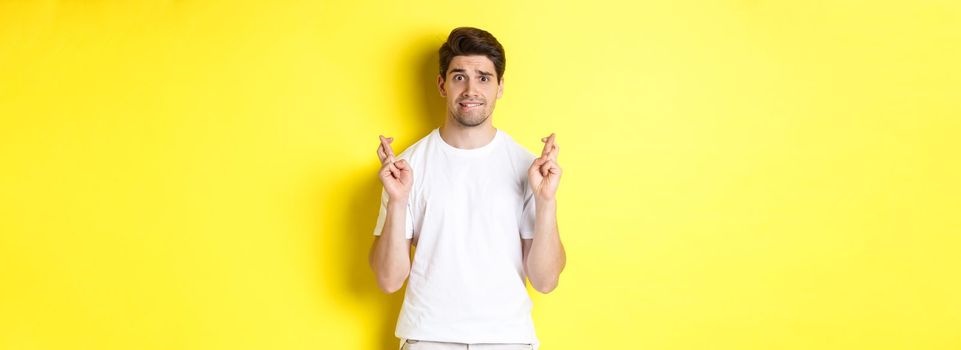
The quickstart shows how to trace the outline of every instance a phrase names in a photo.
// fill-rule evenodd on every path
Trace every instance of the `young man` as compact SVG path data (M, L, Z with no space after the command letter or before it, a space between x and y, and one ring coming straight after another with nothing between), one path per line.
M532 304L526 290L525 276L540 293L548 293L556 287L566 261L556 222L556 193L562 171L556 160L559 150L553 134L542 139L545 144L540 157L535 157L504 132L493 127L491 116L497 99L502 96L505 59L503 46L489 33L478 28L455 28L440 49L440 69L437 82L440 93L446 100L448 114L443 127L434 130L396 157L390 145L393 139L381 136L377 153L383 165L379 173L384 189L369 260L380 288L389 294L398 291L409 276L404 301L395 332L401 340L402 348L410 350L443 349L537 349L538 343L530 313ZM411 244L417 247L412 263L410 257Z

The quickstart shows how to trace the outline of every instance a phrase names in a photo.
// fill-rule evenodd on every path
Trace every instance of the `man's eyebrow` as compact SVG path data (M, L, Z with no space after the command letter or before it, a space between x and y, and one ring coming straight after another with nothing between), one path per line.
M448 73L448 74L455 73L465 73L466 71L465 69L461 68L452 68ZM492 76L495 75L491 73L486 71L476 70L480 76Z

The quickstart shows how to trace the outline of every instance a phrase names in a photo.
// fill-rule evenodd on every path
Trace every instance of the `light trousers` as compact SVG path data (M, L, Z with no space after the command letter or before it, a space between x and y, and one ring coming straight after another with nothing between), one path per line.
M401 339L401 350L489 350L533 350L532 344L469 344L461 343L439 342L428 341L408 339Z

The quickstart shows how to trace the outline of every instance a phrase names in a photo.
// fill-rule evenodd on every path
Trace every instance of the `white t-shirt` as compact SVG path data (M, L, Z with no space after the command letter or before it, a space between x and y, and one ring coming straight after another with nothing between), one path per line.
M407 160L412 169L414 181L409 198L406 220L406 236L413 239L416 249L395 334L398 338L461 343L525 343L538 344L531 316L532 301L527 293L522 257L521 239L532 239L534 234L535 201L527 180L527 172L535 156L498 128L491 143L475 149L460 149L447 144L440 136L437 128L397 156ZM380 236L386 217L387 194L382 190L382 203L374 234Z

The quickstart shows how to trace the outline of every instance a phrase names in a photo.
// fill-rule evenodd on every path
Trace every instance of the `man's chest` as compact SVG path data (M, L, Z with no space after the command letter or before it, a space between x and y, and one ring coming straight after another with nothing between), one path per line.
M515 166L505 162L448 162L434 165L426 164L418 173L422 178L416 181L412 193L412 209L416 217L415 224L432 226L443 225L449 227L457 225L476 225L486 226L493 224L500 226L507 222L511 227L515 226L523 210L527 183L526 178Z

